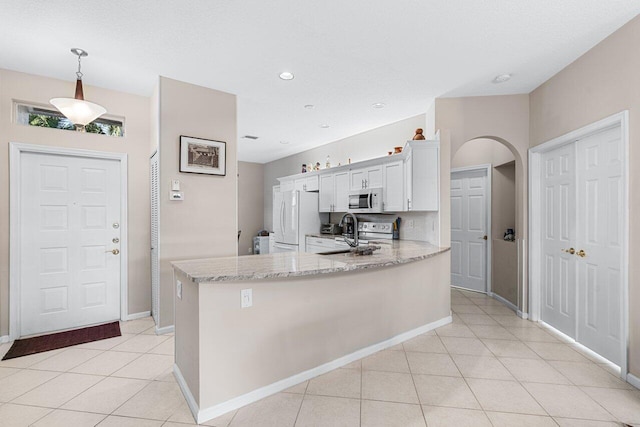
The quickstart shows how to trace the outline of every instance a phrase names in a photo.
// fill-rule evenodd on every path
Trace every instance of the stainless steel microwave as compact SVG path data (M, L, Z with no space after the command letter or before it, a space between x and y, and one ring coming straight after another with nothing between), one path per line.
M349 201L348 199L349 212L360 213L380 213L383 211L382 206L383 208L382 188L372 188L370 189L365 189L353 191L349 193Z

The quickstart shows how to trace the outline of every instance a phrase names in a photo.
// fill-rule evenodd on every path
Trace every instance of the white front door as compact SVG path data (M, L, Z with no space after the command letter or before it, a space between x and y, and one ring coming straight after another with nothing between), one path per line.
M623 237L624 163L621 127L616 127L588 137L578 142L577 191L577 249L578 290L577 341L583 344L618 365L622 363L623 333L622 317L623 307Z
M486 169L479 169L470 171L452 172L451 177L451 285L481 292L487 292L486 266L487 262L487 191L487 174Z
M575 239L576 234L575 213L576 209L575 188L575 144L569 144L543 154L541 180L541 240L542 244L541 281L541 316L544 321L571 337L575 337L576 278L575 263Z
M121 262L119 253L120 243L120 161L114 160L24 152L20 157L20 210L21 214L20 291L20 336L80 327L120 319L120 285Z

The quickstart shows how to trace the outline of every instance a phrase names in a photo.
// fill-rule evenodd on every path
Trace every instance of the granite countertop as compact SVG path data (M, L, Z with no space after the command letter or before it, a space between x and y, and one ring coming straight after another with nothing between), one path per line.
M334 240L337 237L341 237L342 235L343 234L338 234L334 235L328 234L314 233L312 234L306 234L305 236L307 237L318 238Z
M255 255L176 261L171 263L175 270L184 274L192 281L196 283L255 280L292 277L352 271L363 269L376 268L401 264L422 260L450 250L450 248L438 247L425 242L401 240L397 240L389 242L378 242L382 248L372 255L356 256L352 254L342 254L324 255L309 253L290 252L261 255Z

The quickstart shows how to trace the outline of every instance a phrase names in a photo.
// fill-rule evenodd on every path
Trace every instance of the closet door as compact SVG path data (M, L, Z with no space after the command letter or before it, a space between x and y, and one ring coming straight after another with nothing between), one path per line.
M576 338L576 258L575 253L576 231L575 214L576 210L575 187L575 144L569 144L545 153L542 158L541 189L541 230L542 253L541 262L541 316L543 321L573 338Z
M618 365L622 362L622 327L623 297L622 285L623 253L623 233L624 159L621 127L613 128L585 138L577 142L578 159L577 182L577 198L578 202L576 256L578 271L578 286L577 341Z

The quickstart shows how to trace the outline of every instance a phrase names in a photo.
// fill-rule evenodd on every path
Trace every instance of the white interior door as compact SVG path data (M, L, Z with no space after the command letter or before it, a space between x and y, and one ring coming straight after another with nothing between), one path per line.
M113 160L25 152L21 155L20 198L21 225L20 282L20 335L23 336L90 325L119 319L120 315L120 214L120 162Z
M452 172L451 177L451 281L452 285L476 291L487 292L487 273L486 269L487 261L487 174L486 169L479 169L470 171Z
M577 213L577 230L576 255L578 281L577 341L583 344L618 365L622 363L623 333L622 317L623 309L623 241L624 159L621 127L616 127L585 138L578 142L577 193L578 206Z
M541 214L542 243L541 300L541 314L542 320L575 339L576 277L575 263L577 257L570 252L575 250L576 235L575 214L576 209L575 188L575 144L570 144L545 153L542 158L541 189L542 193L540 210Z
M294 191L283 192L283 214L284 216L282 221L284 226L284 233L282 243L293 245L299 245L298 236L298 210L299 192Z

